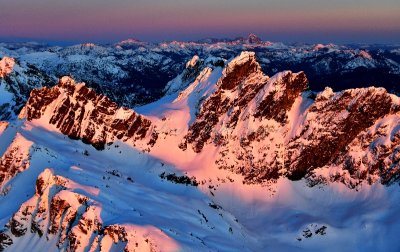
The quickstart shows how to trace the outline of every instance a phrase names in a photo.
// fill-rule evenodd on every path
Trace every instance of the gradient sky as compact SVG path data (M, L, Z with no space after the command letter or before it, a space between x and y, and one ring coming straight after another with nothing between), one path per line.
M49 42L113 42L128 38L136 38L147 41L180 40L193 40L208 37L233 37L255 33L265 40L289 42L382 43L400 43L400 0L282 0L278 1L264 0L161 0L0 0L0 40L18 40L25 39Z

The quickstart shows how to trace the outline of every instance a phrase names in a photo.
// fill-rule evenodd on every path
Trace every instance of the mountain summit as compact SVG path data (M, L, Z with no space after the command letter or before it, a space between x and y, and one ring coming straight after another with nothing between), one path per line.
M247 39L250 44L261 44L262 42L262 40L256 35L252 33L250 34L249 35Z

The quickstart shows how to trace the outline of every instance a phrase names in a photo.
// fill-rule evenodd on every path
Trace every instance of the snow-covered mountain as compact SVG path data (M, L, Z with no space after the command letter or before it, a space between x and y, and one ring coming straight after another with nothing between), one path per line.
M245 51L232 58L194 56L188 61L183 71L165 85L164 97L152 103L130 109L119 105L94 89L69 77L62 77L55 86L33 89L18 119L0 123L0 205L0 248L9 251L31 250L106 251L327 251L398 251L400 247L397 236L400 225L397 216L400 193L398 186L400 99L383 88L371 87L335 91L328 87L319 92L310 91L306 72L283 71L270 76L265 74L255 52ZM119 46L142 43L137 41L128 41Z
M322 91L326 85L337 91L352 88L375 86L384 87L392 93L400 93L398 86L400 79L400 68L399 47L371 46L341 46L330 44L300 45L302 44L288 45L267 41L263 41L254 34L250 34L247 38L227 39L209 39L193 42L176 42L148 43L134 39L128 39L112 45L99 45L88 43L67 47L49 46L33 43L0 43L0 58L7 57L15 59L22 68L19 78L32 78L25 76L34 72L37 79L24 90L18 91L21 87L7 86L1 83L2 88L23 98L17 101L17 107L22 107L28 98L31 88L53 83L59 78L67 75L71 76L78 82L84 82L98 92L109 97L122 106L134 107L155 101L165 95L166 85L185 69L186 63L195 55L204 60L211 58L220 58L225 60L230 60L242 51L254 51L264 72L270 76L285 70L303 71L308 75L310 89L316 91ZM5 78L0 75L0 80Z
M0 61L0 120L4 120L11 119L16 117L29 96L30 91L34 88L42 87L54 82L55 79L40 71L36 67L25 62L21 63L13 58L7 57L3 57Z

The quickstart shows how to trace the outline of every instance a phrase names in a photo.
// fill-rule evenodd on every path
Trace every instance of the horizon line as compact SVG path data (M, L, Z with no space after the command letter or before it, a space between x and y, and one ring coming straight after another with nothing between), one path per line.
M154 40L139 39L138 37L127 37L123 39L94 39L90 41L84 40L74 40L76 39L68 40L63 40L43 38L15 37L0 37L0 43L34 43L39 44L45 46L70 46L86 44L105 45L103 46L112 45L128 40L137 40L139 44L140 42L148 44L156 44L177 42L188 43L202 43L207 44L206 42L202 42L202 40L212 39L219 40L223 40L232 41L236 41L242 39L247 39L251 35L255 35L260 38L262 42L279 43L290 45L297 44L313 45L314 44L322 44L329 45L327 44L342 45L400 45L400 41L398 42L349 42L333 42L335 41L328 42L318 41L316 38L312 41L303 41L299 39L298 41L292 40L294 41L283 40L279 41L269 40L265 40L261 38L257 34L249 32L247 36L243 35L239 36L213 36L205 37L197 39L176 39Z

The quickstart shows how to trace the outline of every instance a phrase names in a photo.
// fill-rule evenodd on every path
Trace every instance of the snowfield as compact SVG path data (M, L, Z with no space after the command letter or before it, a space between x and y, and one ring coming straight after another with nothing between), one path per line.
M0 225L4 226L21 205L34 195L36 178L46 169L50 169L53 174L64 177L72 181L67 190L81 194L89 198L100 208L100 217L105 225L118 224L128 224L146 237L155 232L158 248L162 251L338 251L398 251L400 247L397 238L400 222L396 216L400 208L400 188L397 184L387 187L378 183L371 186L364 186L358 191L350 189L340 183L311 188L307 186L304 180L295 182L282 178L273 186L243 185L239 177L222 170L205 169L200 171L189 167L180 170L158 159L134 149L121 142L117 142L109 146L103 151L98 151L92 147L66 137L61 134L44 129L32 122L26 122L17 130L22 137L34 143L29 151L30 165L27 170L19 174L5 186L9 188L8 193L0 197ZM57 250L55 238L48 241L28 232L6 251L27 251ZM158 176L163 172L181 174L194 175L201 185L195 186L173 183ZM9 126L0 137L1 144L5 142L13 128ZM111 251L119 251L117 245L109 244Z

